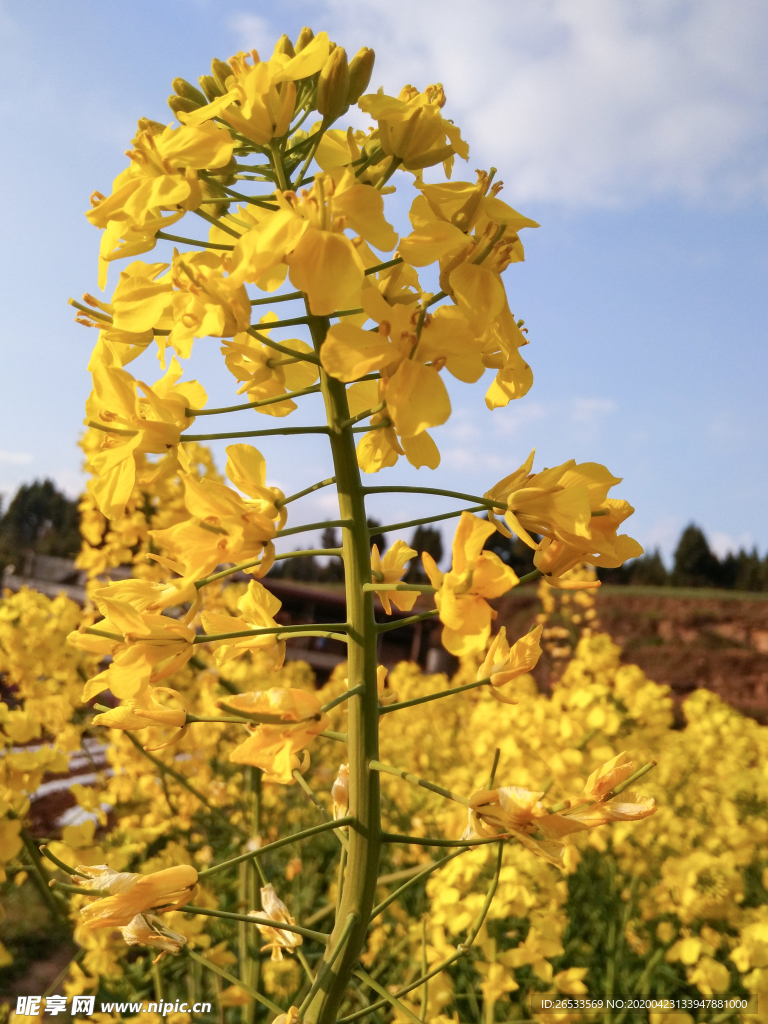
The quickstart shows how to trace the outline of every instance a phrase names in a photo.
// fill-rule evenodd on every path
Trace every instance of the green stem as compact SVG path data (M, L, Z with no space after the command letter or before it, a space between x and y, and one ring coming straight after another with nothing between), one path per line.
M266 916L248 915L226 912L215 909L202 908L191 905L183 905L175 908L179 912L214 917L227 920L248 922L253 925L261 925L298 934L306 938L326 944L330 938L327 934L309 929L296 925L290 925L278 922Z
M317 393L321 390L318 384L297 391L256 401L228 407L209 409L186 409L185 414L188 418L202 416L235 412L263 407L311 394Z
M389 268L400 264L404 262L402 257L397 257L393 259L376 265L365 270L365 276L369 276Z
M308 325L308 320L306 316L302 317L281 320L266 322L259 325L264 329L268 329L271 330L275 328L303 325Z
M50 887L53 889L70 894L84 895L92 897L106 897L110 895L109 890L90 889L80 886L71 885L54 879Z
M341 694L321 707L321 712L326 713L335 707L352 697L363 692L363 687L360 685Z
M519 578L518 585L536 580L542 577L544 575L540 570L536 569L531 572Z
M233 251L234 245L207 242L167 233L159 230L155 235L155 239L166 240L176 243L196 246L200 248L206 249Z
M90 317L95 320L100 320L110 325L113 323L113 317L94 307L85 305L70 297L68 304L86 313Z
M318 734L323 737L335 740L347 744L348 741L347 734L328 730L326 730Z
M440 291L434 295L426 304L427 308L442 300L443 299L448 297L448 293L444 291Z
M644 765L620 784L614 787L606 799L609 799L621 793L651 770L657 765L657 761L650 761Z
M459 796L446 789L410 773L396 768L373 759L369 764L373 770L396 776L401 778L410 783L426 789L453 801L460 803L467 807L471 807L470 800Z
M388 906L402 895L406 891L455 858L467 852L468 847L458 850L450 854L446 857L429 865L423 870L407 881L377 905L371 912L371 920L380 915Z
M405 708L414 706L425 703L458 693L464 692L485 685L489 685L491 681L488 677L481 680L465 684L461 686L443 690L438 692L409 700L381 707L379 711L380 716Z
M300 291L296 291L275 296L268 296L264 298L250 300L251 306L260 305L273 304L279 302L290 301L302 298L304 293Z
M427 619L436 617L438 614L438 609L433 609L426 612L404 618L390 622L377 624L376 629L379 634L395 629L410 625ZM390 706L394 709L395 705Z
M276 139L272 139L269 146L271 163L276 175L278 184L281 191L287 191L289 187L286 178L283 163L283 158L280 149L279 143Z
M329 821L333 820L328 811L319 800L298 769L294 769L293 776L300 787L319 811L325 820ZM343 848L348 848L347 838L339 828L335 833Z
M498 841L499 837L480 838L464 840L431 839L420 837L382 832L382 843L400 843L408 845L418 845L428 847L449 847L453 848L466 847L473 847L479 845L484 845Z
M236 573L261 564L261 558L244 562L197 581L193 584L198 589L208 584L225 578ZM322 549L310 549L278 554L274 556L274 561L297 557L302 557L320 555L328 555L339 556L343 553L341 548L326 548Z
M75 875L88 879L88 875L66 864L53 854L47 846L44 845L39 847L39 853L69 875Z
M433 594L437 592L436 588L430 585L395 583L368 583L363 586L364 592L413 592L429 594Z
M187 955L194 960L220 976L232 984L242 988L252 998L268 1008L272 1012L276 1014L284 1014L283 1009L266 997L262 995L239 979L232 975L209 960L198 954L192 950L187 948L186 951Z
M309 427L286 427L244 432L208 434L191 435L183 434L183 441L195 441L199 442L224 439L248 438L252 437L282 435L311 434L326 434L330 433L329 427L311 426Z
M484 505L428 517L377 527L370 532L375 533L383 533L397 531L413 526L423 525L460 516L465 512L472 513L487 511L489 505Z
M287 845L345 825L350 825L354 823L354 818L349 815L329 822L314 826L266 845L256 850L247 852L199 872L199 879L206 878L222 870L240 863L251 858L259 858L268 853Z
M239 239L243 236L233 228L228 225L221 220L214 217L199 209L194 211L194 213L218 229L221 230L235 238Z
M349 418L337 424L337 430L341 431L350 427L362 420L367 418L383 410L386 406L386 401L383 401L375 406L367 410Z
M317 490L335 483L335 477L331 477L312 485L311 486L284 499L279 499L274 503L275 507L279 508L292 502Z
M217 634L199 634L192 640L193 644L198 644L254 636L296 633L306 629L308 624L296 624L233 632ZM347 623L322 623L328 632L339 632L346 631L349 627Z
M486 505L490 508L498 508L507 511L508 503L492 500L484 497L466 493L436 488L409 486L374 486L365 488L365 495L383 493L414 493L448 497Z
M488 782L485 788L490 791L493 787L501 753L501 748L495 748L494 758Z
M326 521L307 524L282 530L277 534L275 539L280 539L287 536L303 532L307 532L331 527L350 528L354 525L352 519L326 520Z
M124 730L125 734L134 746L138 750L162 772L169 775L185 788L205 806L214 818L228 829L244 839L248 838L239 828L230 821L225 812L212 806L205 797L183 775L164 763L146 750L130 731Z
M402 162L401 158L393 156L389 166L386 171L375 186L377 190L381 190L395 172Z
M303 1014L312 1002L316 994L329 976L336 961L346 945L359 916L356 912L352 912L348 916L343 929L337 939L328 949L310 990L299 1008L300 1020Z
M351 429L330 435L341 517L349 522L351 528L344 530L344 555L347 616L349 624L348 675L350 689L361 685L364 689L349 702L347 743L349 750L350 780L349 810L356 822L356 828L350 831L346 870L332 942L337 944L351 914L357 915L341 954L329 971L324 989L316 993L305 1014L306 1024L333 1024L353 968L364 946L370 912L374 902L380 852L380 793L378 773L370 769L369 762L378 756L377 638L372 594L363 593L362 586L371 580L370 551L364 493ZM351 418L344 383L328 376L321 366L320 379L329 427ZM313 316L307 305L310 331L318 358L329 327L329 318Z
M394 995L386 988L376 981L361 968L354 970L354 975L362 980L388 1003L396 1009L401 1014L414 1024L423 1024L423 1022Z
M457 960L466 955L473 944L481 928L489 909L497 888L500 874L503 854L503 843L498 843L497 861L494 875L483 904L469 932L466 940L458 946L455 952L434 967L427 973L417 978L406 986L395 993L395 997L401 997L414 989L419 987L443 971ZM369 1005L366 1009L338 1019L336 1024L346 1024L383 1007L387 1000Z
M283 355L294 358L298 358L304 361L319 365L319 359L310 353L306 352L299 353L285 346L273 341L265 335L252 326L247 329L247 332L268 347L279 352ZM269 324L261 325L266 329L270 328Z
M51 891L49 878L45 870L37 845L26 829L21 828L20 837L30 859L33 868L31 877L43 900L58 921L63 924L70 926L60 904Z

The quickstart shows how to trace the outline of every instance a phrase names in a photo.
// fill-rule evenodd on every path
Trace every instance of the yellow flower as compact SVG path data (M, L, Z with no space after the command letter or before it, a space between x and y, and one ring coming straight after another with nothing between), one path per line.
M443 162L448 174L455 154L468 159L469 147L461 137L460 130L450 121L443 119L440 112L445 103L445 97L441 84L430 86L421 94L412 86L405 86L398 98L385 95L382 88L375 94L367 94L358 101L359 108L372 116L378 122L378 136L385 154L401 160L407 170L418 170Z
M166 953L177 955L187 941L186 937L175 932L165 926L160 919L153 915L137 914L128 925L120 928L121 934L128 945L142 945L160 949L161 953L154 962L155 964Z
M188 125L210 124L212 118L219 118L260 147L286 133L293 118L296 98L296 81L312 76L321 70L329 55L329 41L326 32L321 32L297 55L292 58L276 49L269 61L260 61L258 51L240 52L228 61L233 74L225 82L227 91L207 105L189 113L179 113L180 120Z
M583 799L587 801L598 801L603 799L618 785L631 775L636 769L635 763L629 759L628 753L624 750L592 773L587 780L584 787Z
M113 658L108 668L89 680L83 692L82 700L87 701L108 688L119 699L131 699L141 694L149 684L158 682L184 666L192 655L195 632L188 623L196 616L197 608L195 603L182 621L164 615L141 612L127 602L98 596L95 603L104 617L93 626L101 632L116 635L118 639L87 633L84 626L68 635L68 642L80 650Z
M246 503L233 489L206 478L198 480L191 476L184 476L185 504L193 518L164 529L148 531L156 544L169 551L178 564L170 564L187 579L199 579L214 571L220 563L237 563L262 557L262 561L246 570L255 575L264 575L272 564L274 553L272 539L275 535L275 523L262 510L266 504L258 499L252 504Z
M285 495L279 488L266 485L266 459L254 446L246 444L235 444L225 448L228 458L225 472L231 482L250 497L249 507L270 519L278 521L278 529L282 529L287 519L287 511L283 504L278 508L275 503L284 501Z
M511 400L516 400L527 394L533 384L533 374L530 367L520 353L520 349L529 342L514 319L505 300L502 310L489 324L479 340L482 347L482 358L485 366L498 371L494 380L486 393L486 406L491 410L508 405Z
M277 397L291 391L301 390L314 384L318 380L319 370L315 364L298 358L293 362L248 333L239 333L229 342L225 342L221 350L227 367L237 380L243 382L237 393L247 393L248 400L254 402ZM278 417L286 416L298 407L294 401L288 399L257 408L258 413ZM310 346L297 338L280 341L282 346L290 349L298 354L312 352ZM268 336L270 332L269 322L278 319L273 312L261 319L258 333Z
M380 370L379 402L386 401L386 409L370 419L372 428L386 416L393 426L366 433L358 448L358 461L365 472L372 472L396 462L398 455L405 454L414 466L426 465L436 469L440 455L426 430L447 421L451 410L450 399L439 372L444 368L461 380L474 383L483 373L481 351L461 313L449 307L441 307L433 314L425 314L417 307L397 302L390 304L376 287L364 288L361 304L368 316L379 324L379 332L373 333L353 324L343 323L331 327L321 350L321 360L327 373L347 383L376 370Z
M349 764L341 764L331 790L333 805L333 813L334 819L343 817L348 813L349 799Z
M219 168L228 164L232 157L233 141L228 131L212 123L196 127L171 128L143 118L139 123L139 130L133 141L134 149L127 153L132 162L114 181L112 194L106 198L96 192L92 198L93 209L85 214L92 224L105 229L100 252L100 286L104 287L108 262L117 258L146 252L154 247L156 232L173 224L188 210L196 209L203 197L197 178L197 170ZM173 211L165 218L162 211Z
M589 968L582 968L572 967L558 972L552 979L558 991L565 994L577 996L584 995L589 991L583 980L589 972Z
M394 248L398 237L384 217L382 197L378 191L357 181L352 170L348 168L338 182L330 175L317 175L311 190L298 197L291 193L277 193L276 199L281 208L302 219L305 227L295 247L285 255L291 282L299 289L307 294L311 312L317 315L327 315L339 309L359 306L360 293L365 280L365 267L352 240L343 233L346 228L351 228L377 249L388 251Z
M643 554L643 549L639 543L627 535L617 535L617 528L635 510L625 500L606 499L598 510L600 514L590 518L590 538L566 541L544 537L534 557L534 563L546 576L550 585L563 587L564 581L558 579L581 562L606 567L618 567L629 559L638 557Z
M506 638L506 627L502 626L492 641L484 661L477 671L477 680L490 678L492 686L491 693L494 698L505 703L516 704L518 700L500 694L497 688L512 680L532 671L538 662L542 652L540 642L544 625L540 625L514 643L511 648Z
M395 583L399 582L406 569L407 563L418 554L416 550L412 549L403 540L397 540L381 558L377 545L372 546L371 554L372 582ZM419 594L415 592L379 592L378 597L386 614L391 615L391 604L403 612L411 610Z
M262 629L277 628L278 624L273 616L279 611L282 602L255 580L251 580L244 595L238 600L237 607L242 616L236 617L216 611L204 611L201 618L206 633L212 635ZM285 654L285 642L277 639L277 633L263 634L210 642L211 647L216 651L216 663L221 665L249 650L257 650L272 653L275 671L282 666Z
M271 949L271 960L279 962L283 960L283 950L292 953L296 947L303 944L303 939L301 935L295 932L258 924L257 928L266 942L261 951ZM279 924L295 925L295 920L288 910L285 904L279 899L274 888L271 883L260 889L262 912L250 911L249 916L258 916L267 917Z
M423 194L412 203L410 218L414 231L400 242L400 251L404 259L413 266L424 266L440 260L440 286L456 303L479 337L506 308L506 295L500 276L510 263L523 261L525 255L517 232L524 227L538 227L537 223L522 215L497 198L501 182L491 188L491 178L483 171L478 171L478 183L461 182L419 186Z
M492 523L477 518L468 513L463 513L453 541L453 558L451 570L445 574L440 571L431 555L426 552L421 556L432 586L437 588L435 599L443 626L442 641L446 649L457 656L484 651L490 635L491 621L497 616L486 600L501 596L518 583L518 576L496 554L482 550L484 543L494 531Z
M195 421L186 415L186 408L200 408L207 400L207 394L197 381L178 383L183 370L174 358L165 375L151 387L137 380L121 367L98 361L93 367L93 391L86 404L86 425L90 426L101 446L88 457L88 467L93 475L89 488L102 514L111 519L120 518L131 495L136 479L135 456L140 453L169 454L186 468L190 466L181 443L181 432Z
M545 575L550 584L561 589L584 589L599 586L599 581L563 580L560 576L583 561L601 565L615 566L642 553L642 547L629 537L615 535L621 522L634 511L628 503L607 498L607 491L619 482L604 466L594 463L576 464L575 459L537 474L531 472L534 452L524 464L485 494L487 498L505 502L509 507L504 517L509 530L497 522L494 511L488 517L504 535L511 536L509 529L536 551L533 562ZM538 544L529 536L532 532L543 534L543 540Z
M137 697L118 707L94 717L93 724L124 730L141 729L151 726L171 726L178 730L171 738L162 744L144 747L148 750L156 750L169 745L182 737L186 730L186 711L182 709L166 708L154 697L157 693L169 694L178 700L180 696L177 691L164 687L153 687L141 693Z
M251 307L246 288L237 279L223 276L221 258L208 251L174 258L173 281L176 289L173 294L173 313L174 325L167 339L181 357L190 357L194 338L210 336L229 337L246 330L250 324Z
M220 701L221 705L235 714L242 712L259 716L264 723L256 726L247 740L232 751L230 759L233 763L254 765L265 772L265 781L289 785L294 783L293 770L306 771L309 766L309 755L306 749L303 763L297 756L317 734L325 730L329 724L328 716L322 713L319 700L313 693L293 688L271 688L263 691L229 697Z
M81 865L77 869L88 877L87 881L73 875L77 882L86 888L97 890L105 890L111 894L82 908L81 915L86 927L93 929L130 926L136 916L150 910L165 911L186 904L193 897L196 890L198 874L195 868L188 865L179 865L146 875L115 871L106 865L87 866Z

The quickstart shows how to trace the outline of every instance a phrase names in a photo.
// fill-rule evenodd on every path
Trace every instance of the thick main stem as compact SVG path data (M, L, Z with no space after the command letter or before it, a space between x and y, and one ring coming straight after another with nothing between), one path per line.
M373 594L363 592L363 585L371 582L370 547L366 522L365 500L351 428L337 427L350 418L345 386L321 370L321 385L329 427L341 518L353 524L343 529L343 535L348 631L348 687L361 687L361 692L348 700L349 812L356 820L349 832L349 846L343 886L330 948L334 948L352 914L357 916L342 953L326 972L322 984L306 1010L304 1020L312 1024L331 1024L336 1018L337 1011L364 943L375 895L381 844L379 776L369 768L369 762L378 757L378 703L376 679L376 639ZM315 349L318 355L329 325L328 319L309 315L309 325Z

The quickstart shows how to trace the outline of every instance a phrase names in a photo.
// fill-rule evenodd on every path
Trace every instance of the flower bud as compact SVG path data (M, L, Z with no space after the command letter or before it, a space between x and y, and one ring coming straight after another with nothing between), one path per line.
M290 39L287 34L283 34L278 41L275 47L275 53L283 53L292 59L295 55L295 51Z
M320 73L317 91L316 109L323 115L325 121L332 122L348 109L347 95L349 90L349 70L346 52L343 47L336 47L326 62Z
M295 45L295 49L296 53L300 53L314 38L314 34L310 27L304 26L300 32Z
M349 64L349 88L347 96L347 104L355 104L368 87L371 77L376 53L370 48L362 47Z
M168 105L174 114L178 116L179 112L190 113L200 108L199 104L193 100L174 94L168 97Z
M194 102L195 107L201 107L207 105L207 101L203 93L183 78L177 77L172 82L172 87L176 95L186 100Z
M207 99L210 102L225 93L218 85L213 76L209 75L204 75L199 77L199 81L201 88Z
M211 65L212 75L222 94L227 92L226 80L233 75L232 67L227 63L213 58Z

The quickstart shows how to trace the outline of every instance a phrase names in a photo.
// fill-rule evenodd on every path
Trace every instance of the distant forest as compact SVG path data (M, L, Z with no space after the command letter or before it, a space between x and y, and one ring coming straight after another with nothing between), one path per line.
M617 569L598 569L599 578L609 584L627 585L724 588L745 591L768 591L768 554L762 559L756 548L729 553L722 560L711 550L704 532L692 523L683 531L675 551L672 569L666 567L658 550L631 561ZM21 569L26 551L74 559L80 546L78 502L63 495L49 479L21 486L7 506L0 504L0 570L12 564ZM299 581L334 583L343 580L341 560L332 556L321 561L314 557L302 556L277 561L271 571L270 576ZM429 526L418 526L409 541L419 556L410 563L405 579L410 582L426 581L419 555L427 550L439 564L446 553L440 529ZM487 541L486 548L495 552L521 576L533 570L532 551L518 539L509 540L497 532ZM331 526L323 532L321 547L336 548L341 544L339 531ZM378 522L368 520L372 530L371 543L376 544L383 555L387 539L377 531Z

